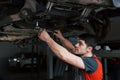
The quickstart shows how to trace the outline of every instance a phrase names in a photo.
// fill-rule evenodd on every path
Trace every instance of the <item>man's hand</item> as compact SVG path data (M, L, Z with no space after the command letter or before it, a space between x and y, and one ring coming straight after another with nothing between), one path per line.
M46 30L47 29L44 29L40 30L40 31L38 35L38 38L46 42L50 39L51 39L51 38Z
M54 30L54 33L53 33L57 38L62 39L64 38L60 30Z

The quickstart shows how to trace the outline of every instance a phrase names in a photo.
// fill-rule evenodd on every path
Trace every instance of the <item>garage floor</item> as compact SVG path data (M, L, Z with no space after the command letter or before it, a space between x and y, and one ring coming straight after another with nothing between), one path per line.
M23 72L25 73L21 72L18 73L14 72L9 72L8 75L7 80L51 80L49 79L47 77L47 73L44 71L39 72L41 73L32 72L34 73L28 72ZM55 77L54 80L74 80L71 72L65 72L65 73L64 77ZM52 80L54 79L50 79Z

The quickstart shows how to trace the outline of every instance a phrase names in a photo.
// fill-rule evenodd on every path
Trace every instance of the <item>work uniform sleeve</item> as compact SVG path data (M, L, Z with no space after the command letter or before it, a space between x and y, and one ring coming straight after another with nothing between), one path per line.
M82 59L85 65L85 71L89 73L92 73L97 69L98 65L96 61L93 57L82 57Z

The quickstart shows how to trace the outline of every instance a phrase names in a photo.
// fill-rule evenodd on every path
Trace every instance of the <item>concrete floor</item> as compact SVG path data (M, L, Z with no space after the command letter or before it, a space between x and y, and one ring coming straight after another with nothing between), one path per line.
M9 72L7 76L7 79L6 80L74 80L73 77L72 73L70 72L66 72L65 71L64 76L60 77L54 77L54 79L49 79L47 78L47 74L46 71L40 71L39 73L35 72L29 72L31 71L27 72Z
M10 73L8 76L9 80L45 80L46 76L45 72L42 72L42 73L38 75L37 73Z

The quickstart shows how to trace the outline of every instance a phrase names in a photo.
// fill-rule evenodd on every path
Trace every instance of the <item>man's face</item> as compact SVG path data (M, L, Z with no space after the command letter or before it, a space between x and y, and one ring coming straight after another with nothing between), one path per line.
M76 45L75 46L75 52L76 54L85 55L83 54L87 53L88 47L84 40L80 39L78 39L78 41Z

